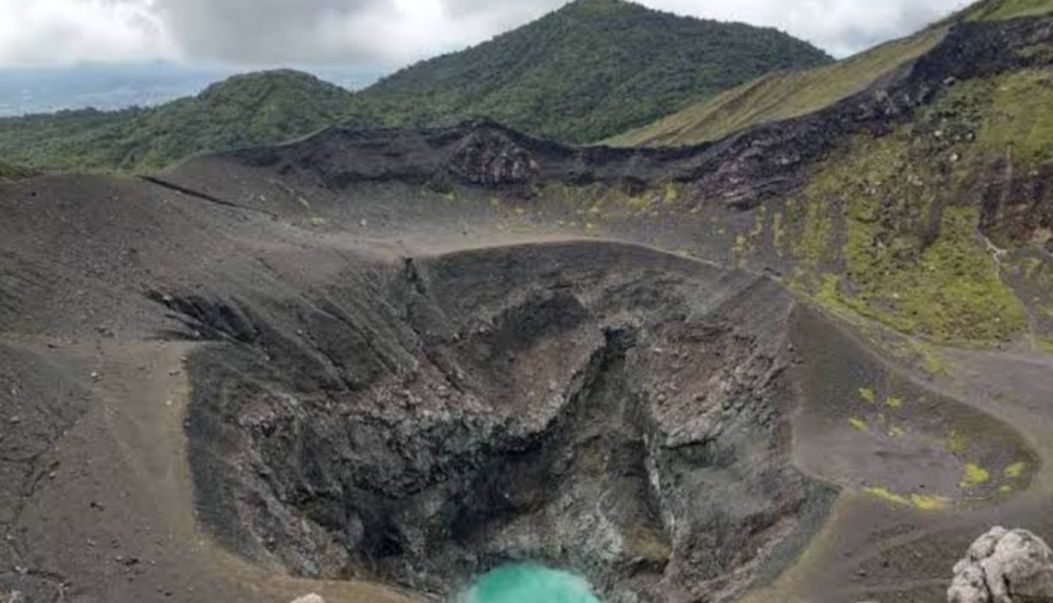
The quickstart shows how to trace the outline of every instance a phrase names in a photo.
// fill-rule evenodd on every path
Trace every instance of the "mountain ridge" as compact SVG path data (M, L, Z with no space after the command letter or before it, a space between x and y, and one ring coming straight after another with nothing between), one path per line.
M606 139L604 143L620 146L637 146L690 145L714 140L769 122L801 116L818 110L858 93L916 59L934 47L952 26L974 21L1001 20L1041 15L1053 12L1053 0L981 0L914 34L884 43L826 66L792 72L775 72L727 91L713 98L699 100L680 110L639 128L628 130Z
M646 121L648 116L667 112L693 97L707 96L766 71L827 63L831 60L826 53L774 29L678 16L621 0L577 0L526 25L465 50L429 59L398 71L360 92L363 100L395 108L380 120L389 125L447 125L471 117L488 117L535 135L575 143L596 141L630 123Z
M402 70L356 94L309 75L284 69L236 76L214 84L201 93L152 108L109 112L88 110L0 119L0 154L36 168L141 171L157 170L194 153L283 142L331 125L373 126L442 125L478 118L492 118L532 134L569 142L592 141L673 110L692 97L711 94L772 69L829 62L824 52L773 29L679 17L620 0L581 0L470 49L430 59Z

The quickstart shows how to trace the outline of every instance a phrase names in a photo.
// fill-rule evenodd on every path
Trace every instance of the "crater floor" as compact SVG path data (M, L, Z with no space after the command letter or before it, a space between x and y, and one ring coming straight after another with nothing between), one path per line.
M19 591L30 601L288 601L308 591L340 603L433 600L461 590L474 576L511 561L536 561L584 575L606 601L855 600L938 600L962 549L993 522L1048 530L1051 366L1047 357L1007 351L943 351L947 371L929 379L898 363L875 328L826 316L769 276L706 262L706 241L686 237L660 250L653 226L620 226L584 237L564 225L561 206L542 192L523 213L476 186L444 192L425 182L319 182L290 159L251 156L198 159L155 181L79 176L43 178L0 187L0 477L0 592Z

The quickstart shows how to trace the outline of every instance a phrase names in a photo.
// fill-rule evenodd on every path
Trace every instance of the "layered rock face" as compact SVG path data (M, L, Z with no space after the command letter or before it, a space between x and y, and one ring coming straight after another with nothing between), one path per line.
M831 493L791 467L787 414L794 404L786 329L793 303L774 283L631 247L594 242L457 253L368 271L305 299L219 305L169 294L164 299L194 331L228 339L230 344L206 348L193 359L195 391L189 431L203 518L235 549L312 577L374 576L428 592L449 593L474 574L511 560L534 560L571 568L587 576L609 601L727 600L751 583L760 568L781 564L824 512Z
M1053 603L1053 551L1037 536L1026 530L1008 530L996 527L978 539L970 548L966 557L954 567L955 578L948 594L948 603Z

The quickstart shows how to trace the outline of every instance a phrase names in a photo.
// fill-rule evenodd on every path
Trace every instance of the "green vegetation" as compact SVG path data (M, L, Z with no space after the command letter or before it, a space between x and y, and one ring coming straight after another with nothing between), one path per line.
M961 488L972 488L985 483L989 481L990 475L987 470L975 463L964 463L962 478L959 484Z
M814 112L862 91L879 78L930 50L943 37L944 29L934 29L900 40L892 41L833 64L803 71L773 73L728 91L713 98L699 101L678 112L639 129L630 131L611 138L606 142L618 146L676 146L696 144L722 138L730 134L764 123L792 118Z
M101 112L93 110L67 111L52 114L0 119L0 154L22 164L36 168L140 171L157 169L198 152L280 143L342 121L355 120L364 123L355 108L354 97L350 92L306 74L284 70L237 76L213 85L197 96L182 99L154 108L136 108L115 112Z
M970 91L977 96L987 96L989 102L977 139L978 144L996 153L1012 152L1013 159L1031 164L1053 159L1053 75L1047 70L1027 70L1012 73L996 78L969 82Z
M1016 462L1006 467L1004 471L1005 477L1009 479L1018 479L1023 475L1027 468L1027 464L1023 462Z
M31 177L36 174L33 171L13 165L2 162L0 162L0 183Z
M390 76L361 93L383 123L394 125L419 125L455 122L474 117L486 117L542 137L578 143L592 142L644 124L683 107L689 101L706 98L774 70L816 66L831 62L826 54L812 46L773 29L679 17L620 0L578 0L537 21L468 50L425 61Z
M884 487L876 486L865 488L865 492L870 495L885 501L896 505L913 507L920 510L927 511L944 510L949 506L949 502L946 498L938 496L913 493L914 494L903 495L897 494Z
M284 70L241 75L214 85L198 96L185 98L154 108L136 108L114 112L83 110L0 120L0 154L25 165L49 169L148 171L159 169L194 153L281 143L332 125L370 126L381 125L404 126L446 125L474 118L489 118L542 137L571 142L592 142L675 111L692 99L706 98L768 72L826 64L831 59L821 50L773 29L679 17L620 0L578 0L548 16L471 49L425 61L401 71L356 94L303 73Z
M962 21L998 20L1037 15L1053 12L1053 0L983 0L966 8L937 25Z
M799 259L802 272L822 280L812 290L820 302L838 309L848 308L857 313L879 321L903 333L922 335L938 341L1006 339L1027 327L1023 305L1000 279L995 260L977 234L978 208L952 204L953 186L933 176L939 171L933 162L938 156L929 145L930 136L903 127L893 134L875 139L865 135L854 140L842 154L820 165L803 191L804 210L794 251Z

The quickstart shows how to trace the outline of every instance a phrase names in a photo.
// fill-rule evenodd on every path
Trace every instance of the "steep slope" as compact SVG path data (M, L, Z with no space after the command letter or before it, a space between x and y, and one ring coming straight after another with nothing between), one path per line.
M199 95L182 99L154 108L107 112L91 110L61 112L54 114L0 119L0 153L26 165L52 169L115 169L139 171L159 168L197 152L278 143L305 135L338 122L360 122L353 109L353 97L350 92L304 73L283 70L236 76L211 86Z
M617 146L666 146L689 145L715 140L763 123L806 115L862 91L879 79L931 49L946 32L942 29L936 29L903 39L890 42L830 65L807 70L772 73L711 98L698 101L675 113L652 123L610 138L605 143Z
M703 98L680 111L645 126L618 134L604 142L618 146L667 146L688 145L717 140L731 134L760 124L806 115L858 93L922 55L938 43L948 27L956 23L981 20L1001 20L1053 12L1053 3L1048 0L989 0L974 5L913 36L886 43L831 65L808 70L774 73L742 85L711 99Z
M392 75L362 92L363 98L377 105L386 124L397 125L429 125L456 122L471 117L486 117L541 137L579 143L595 141L678 109L689 99L708 97L767 72L826 64L830 57L814 47L775 30L680 17L619 0L578 0L539 20L470 49L423 62Z

